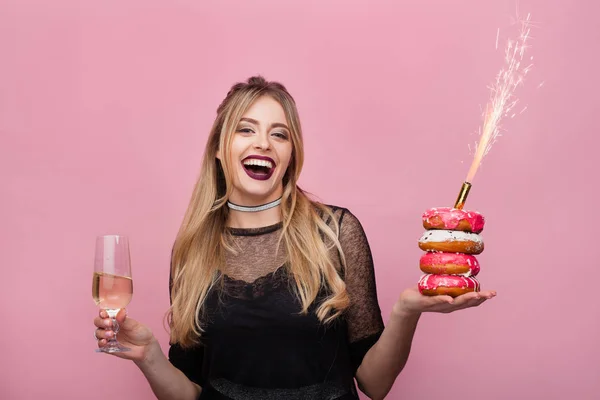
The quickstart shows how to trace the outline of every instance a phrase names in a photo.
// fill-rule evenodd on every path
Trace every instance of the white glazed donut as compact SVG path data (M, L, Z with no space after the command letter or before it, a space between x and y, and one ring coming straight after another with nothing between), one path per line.
M483 238L478 234L469 232L448 230L427 230L421 237L419 241L419 247L425 251L434 251L454 253L475 254L480 254L484 249L484 245Z

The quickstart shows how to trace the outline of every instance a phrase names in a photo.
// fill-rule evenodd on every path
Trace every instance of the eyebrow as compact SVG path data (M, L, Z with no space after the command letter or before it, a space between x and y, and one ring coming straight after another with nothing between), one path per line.
M241 120L239 121L247 122L260 126L260 122L254 119L250 118L241 118ZM282 123L273 123L270 128L274 128L278 127L283 128L289 130L288 126Z

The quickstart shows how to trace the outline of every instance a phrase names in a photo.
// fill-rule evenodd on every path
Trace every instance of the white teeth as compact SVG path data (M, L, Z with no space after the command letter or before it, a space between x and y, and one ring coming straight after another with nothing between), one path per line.
M260 166L268 168L273 168L272 164L270 161L264 160L252 159L248 159L243 162L244 165L251 165Z

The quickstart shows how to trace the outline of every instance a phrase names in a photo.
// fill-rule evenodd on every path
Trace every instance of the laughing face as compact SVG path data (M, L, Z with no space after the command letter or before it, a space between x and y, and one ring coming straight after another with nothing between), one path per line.
M262 96L256 100L243 116L238 125L233 136L230 151L231 169L233 176L233 191L229 200L233 203L248 206L263 204L275 200L281 196L283 191L283 178L290 162L292 155L292 140L288 122L283 109L277 101L269 96ZM221 158L218 151L217 158Z

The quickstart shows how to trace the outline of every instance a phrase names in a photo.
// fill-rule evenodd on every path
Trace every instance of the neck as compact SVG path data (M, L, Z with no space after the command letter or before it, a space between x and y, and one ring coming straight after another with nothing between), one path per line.
M275 224L281 221L281 217L280 206L262 211L252 213L230 210L228 215L227 226L235 228L257 228Z
M248 199L244 201L237 200L233 197L230 201L234 206L228 206L229 210L227 222L227 226L235 228L255 228L267 226L275 224L281 221L281 205L271 206L265 209L257 210L237 210L235 206L250 207L256 207L266 205L279 199L281 196L274 196L266 200L259 200L251 201Z

